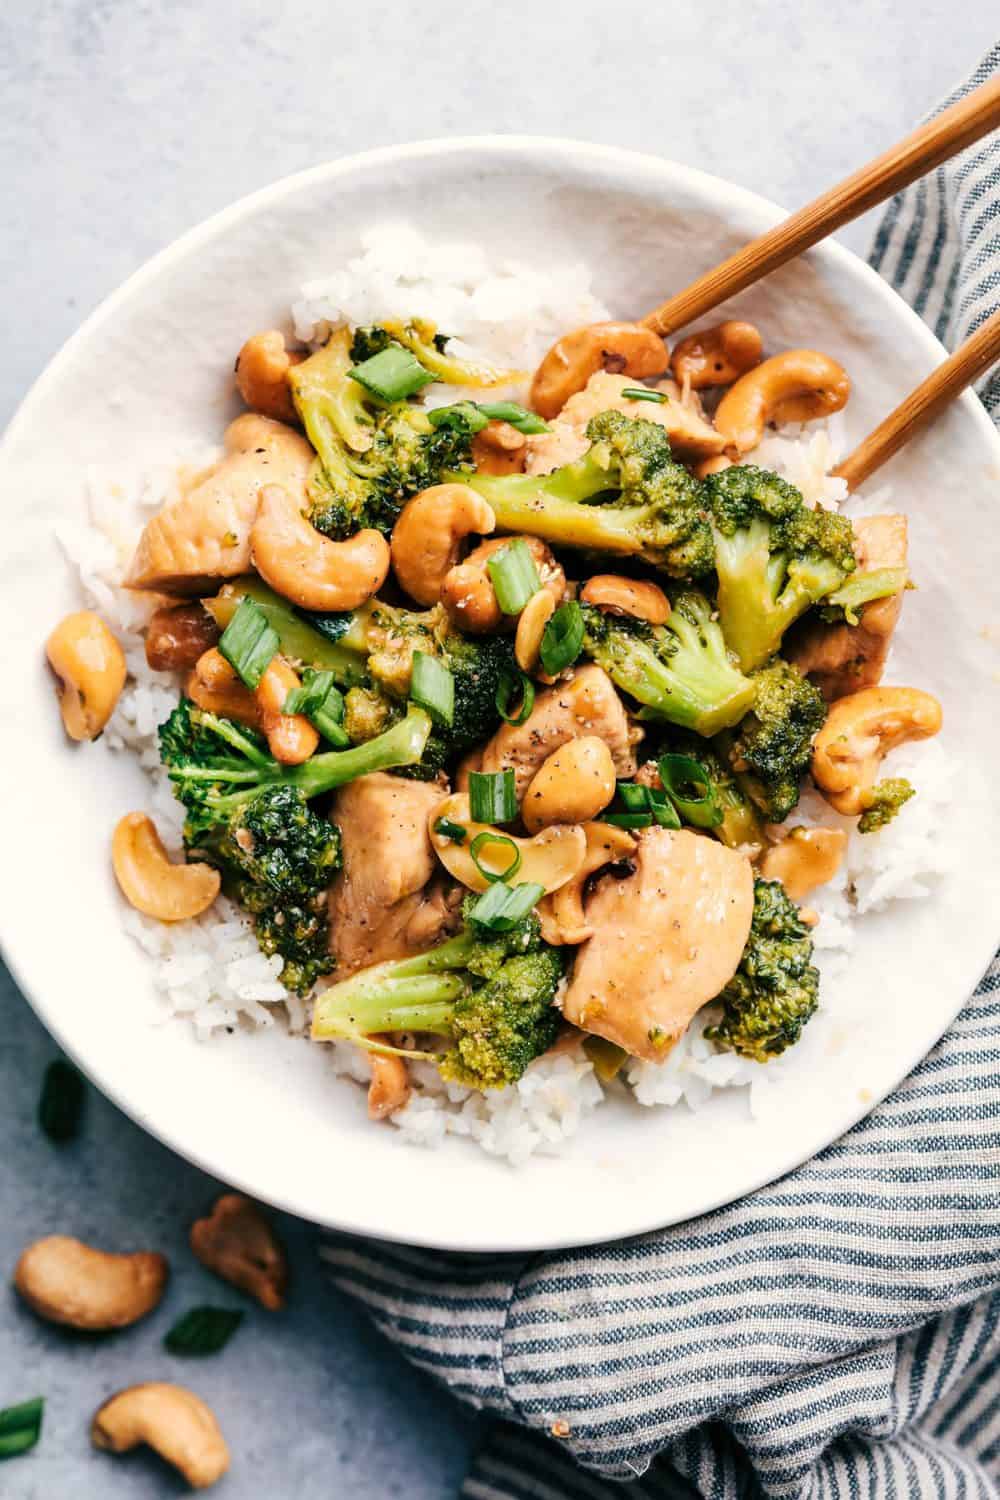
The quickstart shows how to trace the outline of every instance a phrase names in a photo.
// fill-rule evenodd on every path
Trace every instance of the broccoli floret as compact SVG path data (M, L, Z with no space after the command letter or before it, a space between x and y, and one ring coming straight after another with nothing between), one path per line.
M711 476L704 483L705 498L712 515L718 583L718 612L724 636L746 672L760 666L778 651L785 631L806 610L839 587L856 566L850 520L829 511L808 509L798 491L773 473L745 464Z
M695 578L710 573L714 564L712 537L701 486L672 456L669 439L660 425L607 410L593 418L586 429L591 446L581 458L546 475L454 475L481 493L493 509L500 529L537 536L554 544L642 558L677 578Z
M533 1059L553 1045L560 1015L552 1003L564 968L561 952L541 941L539 920L531 913L509 933L493 934L478 926L471 915L476 897L465 899L463 932L419 957L379 964L360 972L324 991L315 1008L312 1033L318 1040L349 1039L371 1050L387 1052L398 1050L375 1038L401 1031L438 1037L448 1044L445 1051L415 1054L433 1059L446 1079L476 1088L498 1088L517 1081Z
M756 691L752 709L734 731L719 737L718 748L736 774L737 780L770 823L781 823L799 801L801 780L809 764L813 739L826 720L826 705L818 689L794 666L779 658L750 675Z
M877 783L865 796L865 809L857 825L859 832L865 834L877 831L893 820L903 805L915 795L915 789L906 778L890 778Z
M308 994L319 978L335 969L335 960L329 949L329 927L326 915L326 896L321 894L311 903L304 904L272 905L264 908L255 915L255 933L260 950L267 956L278 954L284 961L280 976L281 983L289 990L300 995Z
M754 684L733 664L707 599L692 589L674 595L670 617L664 626L652 626L643 621L613 616L584 605L584 651L607 672L618 687L644 705L639 717L661 719L708 736L741 720L755 698Z
M819 972L811 963L813 948L810 934L781 884L757 879L754 888L754 906L750 933L739 967L718 998L724 1008L720 1023L706 1028L705 1036L722 1050L732 1050L759 1062L766 1062L796 1043L818 1004Z

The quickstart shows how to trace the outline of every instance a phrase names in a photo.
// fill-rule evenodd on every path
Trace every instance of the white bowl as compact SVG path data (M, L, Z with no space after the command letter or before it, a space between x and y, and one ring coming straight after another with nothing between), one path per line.
M431 237L478 238L529 263L583 259L595 269L595 290L619 316L638 315L782 216L775 206L723 181L653 157L555 140L484 137L370 152L289 178L227 209L156 257L103 305L68 343L28 395L0 450L7 555L2 605L6 684L0 752L6 785L4 888L0 917L5 954L25 994L61 1044L116 1103L186 1158L259 1198L331 1227L441 1247L498 1250L555 1246L621 1236L692 1216L786 1172L844 1131L900 1080L945 1029L986 967L997 938L999 803L971 791L992 769L997 718L997 539L986 511L1000 476L1000 441L977 401L969 395L888 471L901 506L921 516L914 570L921 589L907 600L898 669L945 702L945 743L962 762L951 819L941 832L960 857L933 897L864 921L853 961L854 997L825 1048L783 1083L778 1117L750 1122L743 1099L717 1095L704 1112L642 1110L624 1099L602 1106L562 1158L537 1157L516 1171L454 1138L436 1153L406 1146L393 1130L367 1124L362 1091L332 1079L321 1049L271 1032L199 1044L183 1022L158 1027L146 960L125 934L108 858L111 826L147 793L139 770L99 745L73 748L64 740L41 650L51 624L78 601L52 533L57 520L81 512L85 466L113 464L126 478L198 441L217 442L232 402L225 374L246 334L283 317L300 283L339 265L372 222L407 217ZM828 243L743 296L737 306L764 328L771 346L815 345L841 360L854 378L851 431L860 437L939 361L944 351L921 322L874 273L846 250Z

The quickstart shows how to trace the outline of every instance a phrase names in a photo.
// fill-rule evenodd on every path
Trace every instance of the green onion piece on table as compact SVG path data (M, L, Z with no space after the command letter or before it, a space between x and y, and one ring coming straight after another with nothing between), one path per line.
M724 819L724 812L718 801L714 785L704 767L694 757L678 754L666 754L659 759L658 768L663 787L682 818L692 826L708 829L718 827Z
M223 1348L243 1320L243 1311L207 1306L196 1306L183 1315L166 1334L163 1341L168 1351L175 1355L190 1356L202 1356L215 1354Z
M40 1436L45 1398L38 1397L20 1404L0 1410L0 1460L12 1458L24 1453L35 1446Z
M84 1098L85 1086L81 1073L68 1062L58 1060L49 1064L45 1073L38 1108L38 1119L41 1130L53 1143L62 1144L74 1139L78 1133Z
M348 376L378 400L391 404L400 402L415 394L434 380L434 376L421 364L411 352L398 345L391 344L378 353L347 371Z
M507 836L489 831L482 831L473 839L469 849L472 860L480 874L490 883L510 881L520 868L523 859L514 840ZM490 845L501 846L513 851L510 862L502 871L492 871L479 860L479 852Z
M535 560L525 541L519 537L495 553L487 562L487 567L501 611L507 615L518 615L541 586Z
M498 684L495 698L496 710L505 722L514 726L519 726L528 720L534 706L535 696L535 686L531 678L517 668L507 667L503 673ZM515 715L512 711L512 702L520 698L520 708Z
M410 690L410 696L413 702L425 709L435 723L448 728L453 724L455 688L453 675L438 659L420 651L415 651L413 655Z
M279 638L262 611L254 601L244 596L221 636L218 649L246 686L252 690L257 688L266 670L279 648Z
M510 931L529 913L545 893L544 886L534 882L524 882L512 887L500 882L494 882L479 899L471 912L471 919L479 925L496 932Z
M470 814L473 822L491 824L503 824L513 821L518 812L514 769L509 768L495 773L472 772L469 777L469 792Z
M575 662L582 648L584 636L584 618L580 605L575 601L568 601L557 609L545 627L540 644L539 653L543 668L548 675L554 676Z

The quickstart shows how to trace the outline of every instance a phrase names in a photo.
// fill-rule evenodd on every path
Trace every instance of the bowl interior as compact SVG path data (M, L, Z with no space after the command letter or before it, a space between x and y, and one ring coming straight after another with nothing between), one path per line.
M301 282L338 266L371 223L408 219L430 237L487 238L493 249L547 268L582 259L593 269L596 293L620 316L637 315L775 220L774 207L718 180L651 158L564 142L503 140L442 143L374 153L297 176L237 205L190 234L140 272L81 329L30 393L0 450L9 558L1 606L8 679L0 747L10 787L22 784L27 764L43 793L8 796L8 847L17 850L17 879L8 874L0 920L6 956L40 1017L101 1087L156 1135L205 1168L261 1198L326 1225L444 1247L514 1249L605 1239L684 1218L780 1175L844 1130L895 1084L942 1032L982 972L994 945L1000 812L982 794L998 700L996 544L980 518L1000 479L1000 444L978 403L967 397L886 474L913 520L915 592L908 601L896 669L944 700L947 745L963 761L952 818L941 833L962 855L932 898L865 921L858 936L852 998L823 1045L785 1082L776 1114L751 1123L741 1099L717 1096L705 1112L645 1111L623 1099L602 1106L562 1158L537 1157L516 1172L457 1140L436 1153L407 1148L392 1130L367 1125L363 1092L333 1079L322 1049L272 1030L199 1044L182 1022L159 1027L145 959L124 933L108 857L110 830L121 813L145 803L142 774L99 744L72 749L63 739L40 649L52 622L79 601L52 532L59 519L81 513L87 465L113 466L126 485L151 466L219 437L232 408L232 356L249 332L284 319ZM916 317L850 253L827 245L741 297L738 308L763 326L770 346L816 345L843 361L854 381L849 428L860 437L940 359L941 349Z

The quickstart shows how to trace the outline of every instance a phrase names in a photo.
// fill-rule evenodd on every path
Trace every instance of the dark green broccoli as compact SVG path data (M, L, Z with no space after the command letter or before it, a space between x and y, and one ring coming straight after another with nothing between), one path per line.
M760 666L778 651L786 629L810 607L838 588L856 566L851 521L830 511L809 509L796 489L773 473L745 464L710 476L704 483L706 502L712 514L718 582L718 612L724 636L746 672Z
M472 914L477 898L470 895L464 904L464 930L428 952L413 958L382 963L362 971L322 992L315 1007L312 1036L324 1040L349 1039L373 1051L392 1052L397 1050L381 1039L386 1033L409 1032L440 1038L449 1045L442 1051L415 1054L434 1060L444 1078L475 1088L498 1088L518 1081L532 1060L553 1045L560 1017L552 1003L564 968L561 952L541 941L539 919L531 913L510 932L498 935L477 925Z
M718 748L735 773L738 781L769 822L782 823L799 801L801 780L810 762L812 741L826 720L826 705L818 689L794 666L779 658L750 675L756 693L751 710L735 729L719 737Z
M319 978L335 969L335 960L329 949L329 926L326 913L327 903L325 892L321 892L310 902L282 904L273 903L255 908L253 902L258 893L255 887L252 893L247 892L242 903L254 915L255 935L261 951L268 956L279 955L284 961L280 976L281 983L290 991L303 995L309 992Z
M858 831L865 834L877 831L893 820L903 805L915 795L915 789L906 778L890 778L877 783L865 796L865 809L858 823Z
M721 1021L705 1029L705 1037L724 1050L731 1050L759 1062L766 1062L796 1043L818 1004L819 972L812 964L813 946L809 931L780 883L756 879L754 887L754 905L750 934L737 971L718 997L724 1009Z
M712 536L700 483L673 458L668 436L660 425L607 410L593 418L586 429L591 446L581 458L546 475L453 475L478 491L490 503L501 530L538 536L553 544L642 558L677 578L694 578L710 573L714 564Z
M667 624L658 627L630 618L617 617L584 605L585 636L583 649L621 689L643 705L639 717L665 720L707 737L741 720L756 697L754 684L733 664L708 600L692 589L675 594Z

